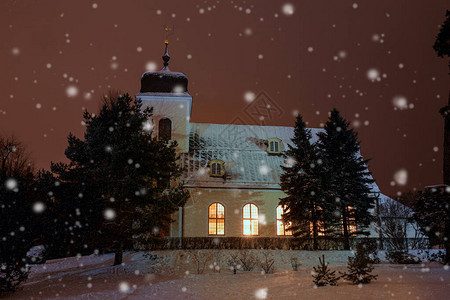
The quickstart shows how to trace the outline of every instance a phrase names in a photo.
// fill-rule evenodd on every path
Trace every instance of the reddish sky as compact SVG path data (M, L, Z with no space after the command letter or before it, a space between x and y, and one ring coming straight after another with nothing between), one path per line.
M116 0L71 1L4 0L0 2L0 66L0 134L8 135L13 133L26 144L39 168L49 168L49 161L62 161L69 131L81 137L85 128L81 125L83 108L96 112L102 94L113 88L135 95L140 87L140 76L152 62L161 69L164 36L163 24L174 26L175 30L170 39L171 70L184 72L189 78L189 91L194 98L192 122L227 123L237 119L244 123L261 123L245 114L246 94L264 91L281 112L265 119L265 124L293 126L295 111L300 112L312 127L319 127L326 121L330 108L337 107L359 133L363 156L373 159L369 167L383 192L389 194L442 182L443 121L437 110L446 104L449 85L447 61L436 56L432 46L449 3L445 0L413 1L409 0L339 1L123 1ZM408 176L405 186L401 177L396 183L395 174L403 169Z

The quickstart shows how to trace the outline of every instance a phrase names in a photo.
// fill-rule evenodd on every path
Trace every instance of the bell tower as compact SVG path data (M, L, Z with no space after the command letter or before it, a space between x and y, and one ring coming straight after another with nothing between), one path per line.
M153 107L153 115L152 119L154 136L160 139L176 140L178 144L177 152L187 152L189 148L189 125L192 107L192 97L188 92L188 79L185 74L178 72L172 72L169 68L169 63L170 57L168 51L168 41L166 38L164 55L162 57L165 66L159 71L151 72L145 72L141 78L141 87L140 91L135 97L142 100L142 109L149 107Z

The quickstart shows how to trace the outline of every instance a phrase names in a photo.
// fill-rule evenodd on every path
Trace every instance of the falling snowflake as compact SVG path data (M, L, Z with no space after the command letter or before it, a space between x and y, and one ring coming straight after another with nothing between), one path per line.
M145 67L146 70L152 72L156 70L157 68L157 64L155 62L151 61L147 63Z
M17 180L13 178L10 178L6 180L5 185L8 190L13 190L17 188L18 184Z
M246 102L252 102L255 98L255 93L251 91L248 91L244 93L244 98Z
M127 282L124 281L119 283L119 291L122 293L126 293L130 290L130 286L128 282Z
M379 80L380 76L380 74L378 70L374 68L372 68L367 71L367 75L368 79L372 81Z
M70 98L76 97L77 96L79 91L77 87L72 85L66 88L66 95Z
M92 6L92 8L96 9L97 7L98 9L98 4L97 3L93 3Z
M358 4L357 3L353 3L352 6L355 10L356 9L358 8Z
M257 290L256 289L255 295L256 299L266 299L268 294L268 288L262 288Z
M106 220L112 220L116 217L116 213L113 209L109 208L104 211L104 216Z
M41 202L35 202L33 205L33 211L36 213L42 213L45 209L45 205Z
M406 185L408 178L408 173L406 169L399 169L394 175L394 179L395 183L401 186L402 186Z
M295 10L293 5L291 3L287 3L282 6L282 10L283 14L288 16L293 15L294 11Z
M14 47L14 49L13 47L11 51L12 53L12 54L16 56L20 54L20 49L18 47Z
M403 110L408 108L408 101L406 97L400 95L393 97L393 101L394 109L398 109Z
M265 165L261 166L259 168L259 173L262 175L267 175L269 172L269 167Z
M153 126L152 122L149 121L145 121L143 124L143 130L147 132L149 132L153 130Z

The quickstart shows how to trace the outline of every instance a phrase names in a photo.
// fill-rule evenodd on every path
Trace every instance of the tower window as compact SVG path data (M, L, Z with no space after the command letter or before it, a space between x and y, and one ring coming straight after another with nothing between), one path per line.
M277 235L283 236L286 235L292 235L292 231L291 230L287 230L286 227L288 227L291 225L290 222L287 224L284 223L282 217L283 213L283 207L282 205L278 205L276 208L277 229Z
M172 138L172 122L171 120L167 118L164 118L159 120L158 131L158 136L159 140L171 140Z
M259 225L259 221L258 218L259 214L259 210L257 206L254 204L249 204L251 203L247 204L243 207L243 235L258 235L259 233L258 229Z
M267 146L268 144L267 152L272 154L276 154L281 153L281 140L277 138L272 138L267 140Z
M225 233L224 228L225 230L225 210L224 206L220 203L217 202L210 205L208 211L208 234L211 235L224 235Z
M225 173L224 166L224 162L220 160L212 160L209 162L210 170L210 175L214 177L222 177Z

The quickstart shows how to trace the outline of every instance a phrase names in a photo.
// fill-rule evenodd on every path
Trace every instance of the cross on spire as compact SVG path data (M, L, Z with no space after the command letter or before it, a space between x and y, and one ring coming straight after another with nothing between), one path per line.
M168 63L170 59L170 57L168 53L168 46L169 42L168 41L168 37L173 33L174 29L173 27L171 28L167 25L163 25L163 26L165 33L165 42L164 40L165 47L165 51L163 56L162 57L162 58L164 62L164 66L162 70L165 70L170 71L168 67Z

